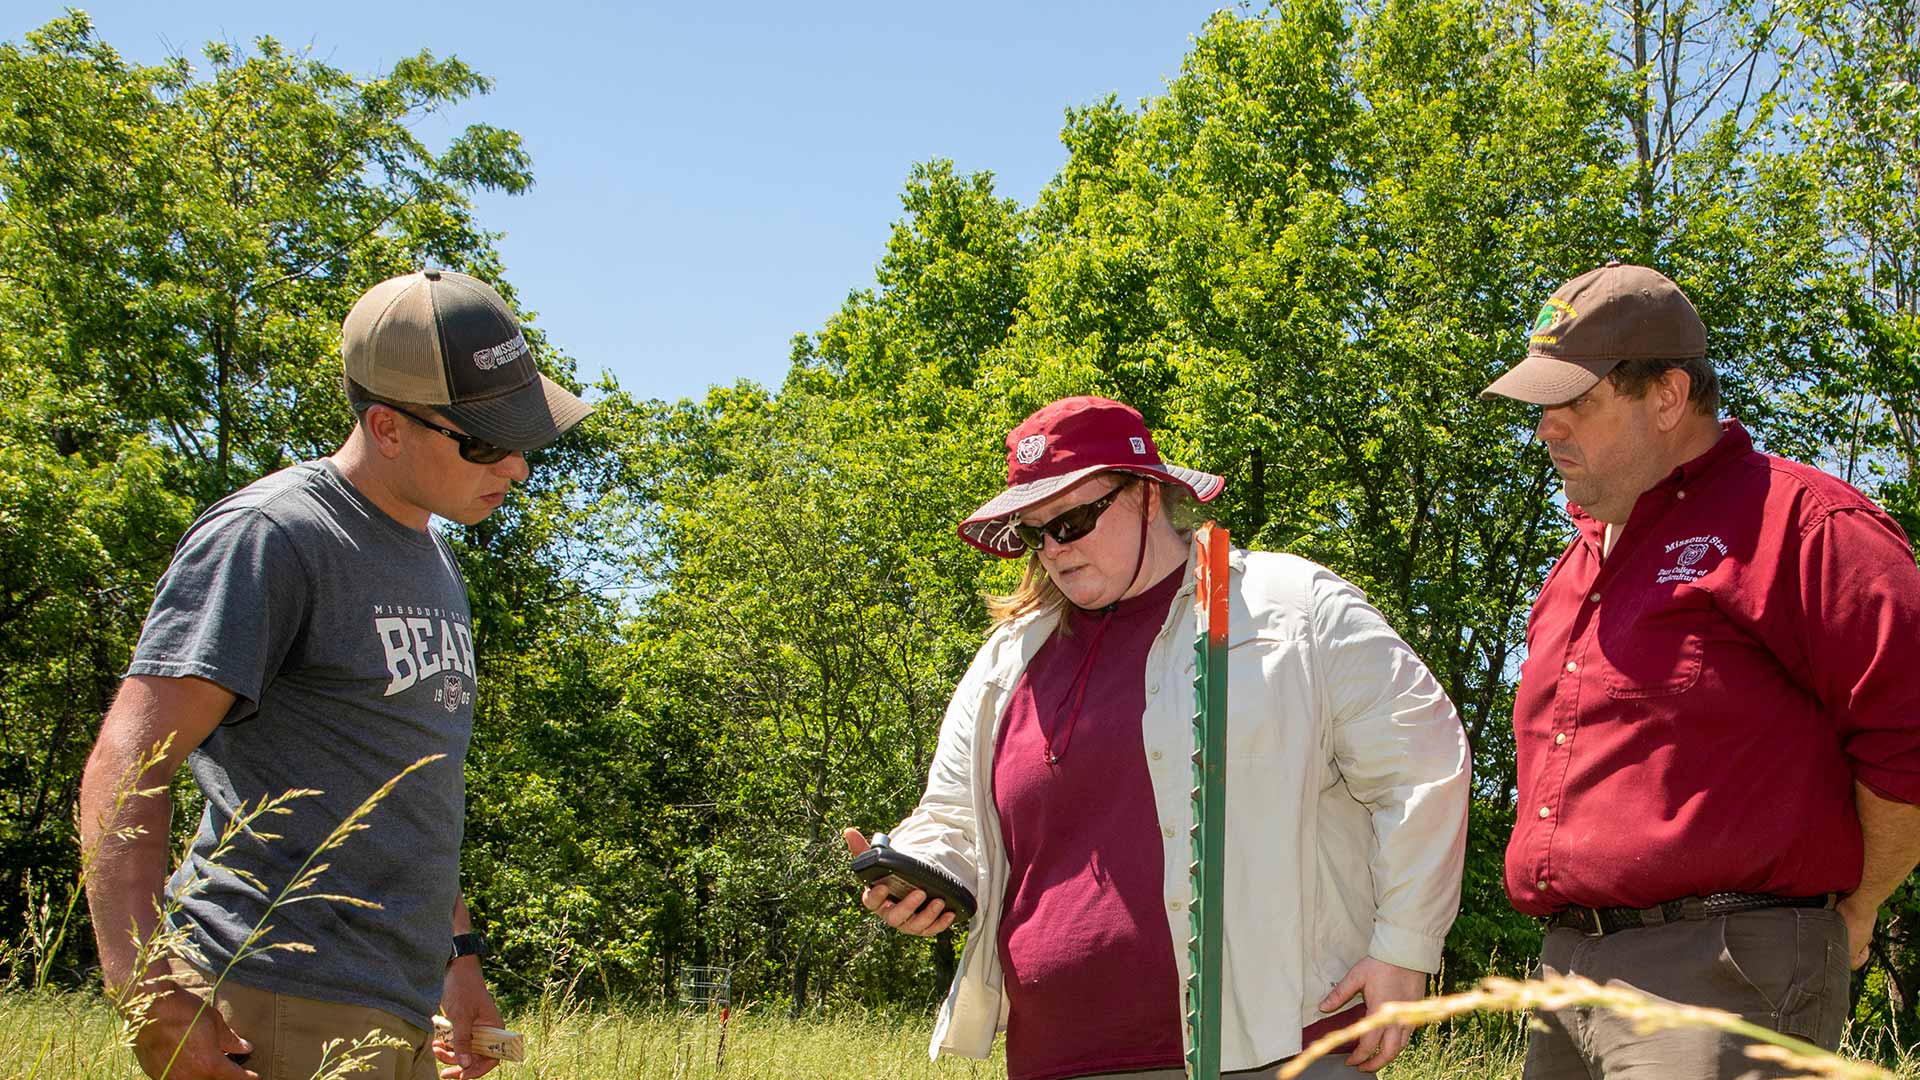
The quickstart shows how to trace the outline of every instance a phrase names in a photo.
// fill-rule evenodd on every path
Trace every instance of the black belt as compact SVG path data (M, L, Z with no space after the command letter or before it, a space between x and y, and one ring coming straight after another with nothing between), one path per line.
M1570 907L1546 917L1549 927L1573 929L1592 936L1598 936L1625 930L1651 927L1674 921L1708 919L1742 912L1772 908L1822 908L1830 905L1833 896L1827 894L1805 897L1790 897L1768 894L1722 892L1703 897L1688 897L1641 909L1621 907L1604 908Z

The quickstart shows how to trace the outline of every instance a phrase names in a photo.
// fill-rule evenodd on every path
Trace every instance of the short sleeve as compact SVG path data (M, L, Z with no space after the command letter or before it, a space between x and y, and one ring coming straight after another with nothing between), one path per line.
M216 683L254 706L300 635L307 618L308 577L294 545L281 526L256 509L244 508L215 512L197 521L183 538L159 586L126 674L168 677L199 677Z
M1920 569L1899 527L1879 513L1863 509L1833 511L1809 527L1801 538L1799 566L1803 632L1814 692L1833 721L1856 779L1889 799L1920 804L1920 682L1913 677L1920 668Z

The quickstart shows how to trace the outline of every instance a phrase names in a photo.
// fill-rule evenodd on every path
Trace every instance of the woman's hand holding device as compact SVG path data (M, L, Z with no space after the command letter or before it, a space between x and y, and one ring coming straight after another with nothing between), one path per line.
M862 895L862 904L896 930L918 936L933 936L953 926L963 926L975 908L971 891L943 870L892 849L884 832L875 834L871 842L857 829L847 828L843 833L849 852L854 855L853 872L868 885Z

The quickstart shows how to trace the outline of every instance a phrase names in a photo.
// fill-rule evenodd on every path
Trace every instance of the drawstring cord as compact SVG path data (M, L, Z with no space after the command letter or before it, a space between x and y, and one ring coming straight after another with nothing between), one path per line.
M1049 766L1056 765L1066 750L1081 709L1097 651L1119 604L1137 580L1144 563L1148 527L1147 504L1142 495L1138 552L1134 569L1121 598L1106 606L1078 668L1066 702L1068 709L1067 719L1060 731L1060 739L1057 750L1044 722L1039 723L1043 742L1043 762Z

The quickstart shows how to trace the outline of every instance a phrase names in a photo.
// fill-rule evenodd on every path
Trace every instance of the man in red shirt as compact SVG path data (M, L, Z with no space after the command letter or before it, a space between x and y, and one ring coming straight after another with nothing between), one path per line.
M1650 269L1613 262L1562 285L1539 312L1526 358L1482 392L1543 406L1536 431L1563 480L1576 535L1549 574L1531 611L1515 709L1519 811L1506 856L1506 887L1517 910L1547 918L1541 972L1620 981L1665 999L1717 1007L1832 1049L1848 1015L1849 969L1865 962L1878 907L1920 860L1920 573L1906 536L1891 518L1853 487L1814 468L1758 452L1738 421L1717 419L1719 391L1699 315L1674 282ZM1543 1017L1528 1044L1527 1080L1766 1075L1744 1056L1745 1040L1698 1028L1644 1034L1602 1010L1574 1009Z

